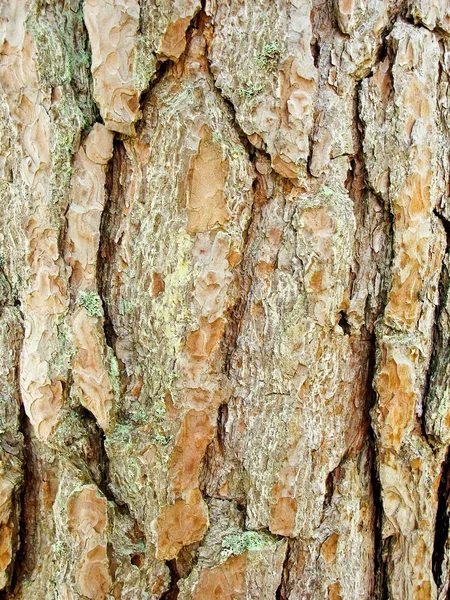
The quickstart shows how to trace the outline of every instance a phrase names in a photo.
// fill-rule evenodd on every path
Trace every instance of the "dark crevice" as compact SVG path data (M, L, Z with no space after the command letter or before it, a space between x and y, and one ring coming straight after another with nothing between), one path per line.
M371 466L370 472L373 502L375 514L374 519L374 592L374 597L378 600L388 600L386 574L386 566L383 557L382 518L383 511L382 502L382 488L378 470L376 438L372 428L370 426L368 436L371 450L370 454Z
M388 55L388 48L387 37L389 34L391 30L388 31L383 34L382 38L382 42L379 48L377 57L375 61L376 66L377 65L381 63L385 60Z
M377 600L388 600L386 563L383 553L383 542L382 527L383 511L382 488L379 471L378 450L377 438L372 426L373 425L369 425L367 436L370 452L369 451L370 469L370 479L373 505L374 509L374 562L373 566L374 582L374 598ZM375 407L377 402L377 398L373 383L376 372L376 337L373 332L368 338L370 342L370 350L368 358L367 373L368 407L368 420L370 423L371 420L369 411ZM386 298L384 298L380 314L384 314L384 309L386 302Z
M180 55L176 61L169 58L161 58L154 54L156 62L155 71L148 83L147 87L143 91L140 96L140 106L143 117L136 123L137 136L145 125L144 109L148 99L153 92L156 85L161 81L171 68L178 64L182 64L189 52L190 41L196 32L204 27L204 23L208 22L209 18L206 14L206 0L202 0L200 9L193 16L184 34L186 42L184 52ZM143 13L141 9L140 16L140 21L138 33L142 35L142 23Z
M105 184L105 201L101 217L99 232L99 238L101 241L98 247L96 269L97 267L96 277L97 285L103 308L105 326L105 337L108 344L113 348L116 338L109 314L107 303L105 300L105 296L107 289L105 278L105 259L107 258L109 248L104 248L102 244L110 238L107 234L110 223L110 215L113 210L112 201L113 189L115 182L115 170L118 156L124 143L115 137L113 143L113 151L112 156L107 166Z
M367 210L365 201L368 193L366 182L366 167L364 157L363 145L364 127L359 114L359 103L361 84L356 84L353 99L353 129L352 134L354 151L354 155L349 158L349 166L345 183L345 187L353 204L353 210L358 227L367 230ZM350 271L349 286L349 297L352 298L354 291L354 286L357 279L360 268L362 262L359 258L360 252L360 235L356 233L354 241L354 260ZM346 335L351 335L351 327L347 319L345 312L341 312L341 320L339 323Z
M20 413L20 431L23 437L23 482L17 498L19 515L18 524L18 547L14 557L9 590L18 590L26 574L33 572L38 559L34 553L35 545L36 525L38 517L36 513L36 501L38 493L37 484L34 470L35 458L32 448L32 427L21 402ZM5 600L10 597L5 591Z
M108 282L109 274L107 268L108 264L107 257L112 255L112 248L104 247L101 242L98 249L97 262L97 272L96 276L98 289L103 309L104 316L103 327L106 344L116 358L115 350L117 337L109 310L107 299L109 291ZM110 241L109 229L114 210L112 197L114 186L121 185L119 180L120 172L116 174L114 170L120 167L120 155L123 148L123 142L115 138L114 143L113 155L108 165L105 187L106 198L101 220L99 236L103 243ZM108 500L114 502L120 511L124 511L131 516L131 512L127 504L117 497L112 486L109 471L109 459L105 444L106 438L104 431L97 425L98 431L98 437L100 444L101 462L101 480L99 484L100 489ZM124 370L120 369L119 376L122 380Z
M101 478L98 483L98 487L107 499L115 503L116 505L120 506L124 505L115 497L110 485L109 466L109 458L105 446L105 433L97 425L97 430L99 443L100 459L99 461L101 466Z
M78 103L83 115L89 114L86 109L89 101L89 107L92 112L92 118L86 124L86 128L91 128L97 122L104 124L103 119L100 114L100 110L98 105L94 98L93 79L91 75L92 71L92 49L88 31L83 16L83 7L80 1L78 10L80 18L79 20L80 36L84 41L83 45L81 49L84 53L84 55L89 57L89 63L85 67L86 78L83 77L80 81L72 78L70 83L76 97L81 99L84 95L88 97L85 100L84 105ZM75 68L72 72L76 75L79 71ZM86 93L86 86L88 86L88 93Z
M290 544L292 543L288 539L285 558L283 564L280 584L279 585L276 591L275 600L287 600L286 589L287 584L290 571L290 560L291 548Z
M385 199L379 194L378 196L380 203L386 207L386 215L388 220L389 226L387 241L388 246L386 254L387 264L387 275L382 284L383 304L383 309L380 314L380 317L384 316L384 310L387 305L392 278L393 265L395 257L394 244L396 228L396 219L392 209L389 190L387 193L387 198ZM390 168L388 168L388 182L387 189L390 190L391 184L391 179Z
M253 191L253 201L249 218L243 236L243 245L244 253L241 264L240 277L240 291L239 296L228 318L228 323L222 343L225 350L224 371L227 377L230 373L232 357L235 351L241 323L244 315L252 279L248 271L247 250L257 222L257 218L266 199L266 192L263 177L255 169L255 178L252 185ZM232 102L223 94L221 89L216 84L215 78L212 72L208 49L207 47L205 55L210 77L215 89L228 109L230 116L230 122L248 156L249 160L254 166L259 152L265 155L270 163L270 156L262 150L256 150L249 140L237 121L235 108ZM204 27L206 23L210 23L211 19L206 13L206 1L202 0L202 7L197 16L198 22Z
M113 503L118 513L129 516L133 520L141 538L145 540L145 536L141 530L139 524L134 517L128 504L117 496L117 493L111 482L110 473L110 464L108 455L105 446L106 435L97 425L98 432L99 448L100 457L99 462L101 466L100 481L97 482L97 486L107 500Z
M107 257L112 256L112 248L103 246L112 240L108 234L115 208L112 204L113 187L120 184L119 178L120 172L116 174L114 170L120 167L120 156L124 143L115 137L112 157L107 168L105 187L105 202L99 230L99 236L100 242L97 255L97 269L96 278L98 291L102 304L104 317L103 326L105 342L116 360L115 348L117 337L109 310L109 305L107 301L107 296L109 292L108 281L108 264ZM128 505L118 497L112 485L109 470L109 458L106 448L106 436L95 420L94 426L96 430L99 447L99 462L101 469L101 476L98 486L101 491L108 500L114 503L120 513L128 515L135 520ZM119 378L123 378L123 370L119 370Z
M218 409L217 420L217 439L220 451L223 453L224 448L225 436L225 431L226 425L228 418L228 405L224 403L220 405Z
M392 557L394 550L394 543L395 539L393 535L389 537L380 541L380 551L381 561L383 565L383 577L380 582L380 586L379 588L378 595L375 596L376 600L392 600L392 596L390 590L389 581L387 571L387 561L389 557Z
M323 505L324 510L331 505L331 503L334 491L334 484L333 471L329 473L328 474L325 483L325 494L324 498Z
M434 209L433 212L435 216L439 219L445 231L446 235L446 242L447 252L450 248L450 223L448 219L437 209Z
M370 473L372 496L374 511L374 561L373 566L374 588L374 597L378 600L388 600L386 567L382 551L383 544L382 529L383 508L382 497L382 487L379 474L378 453L378 448L376 435L371 424L370 410L376 406L377 400L374 384L374 380L376 372L376 350L377 340L374 332L376 320L382 318L388 298L387 282L383 281L384 291L382 301L378 302L376 308L370 309L369 295L366 300L365 311L366 323L361 333L361 337L369 344L367 360L367 377L366 381L367 399L366 406L368 427L367 436L369 447ZM348 191L361 222L367 233L366 237L370 240L372 230L369 216L370 204L370 180L364 153L364 142L365 126L360 114L362 90L362 85L360 81L356 86L353 106L354 138L356 153L351 162L346 184ZM386 38L392 29L393 23L382 34L382 42L377 59L378 63L386 58L390 49ZM389 222L388 240L393 240L394 226L393 216L388 209L388 199L378 198L384 209ZM381 255L377 270L382 277L384 270L386 257ZM389 264L392 264L393 254L392 247L389 253ZM358 266L353 277L356 279Z
M108 280L112 278L113 274L110 270L109 258L114 256L115 245L113 239L112 233L117 233L114 229L114 220L118 207L113 205L113 196L115 200L119 195L121 187L120 177L121 175L120 170L125 151L123 142L115 137L113 144L113 150L112 157L108 164L105 182L105 202L101 218L99 231L100 239L97 258L97 269L96 278L100 296L105 310L105 299L108 289ZM119 227L116 225L115 230Z
M120 140L114 139L114 145L112 158L109 162L106 176L105 189L105 203L101 219L99 234L100 242L97 255L97 271L96 276L98 291L102 304L104 317L103 324L105 342L112 352L117 361L115 349L117 338L112 318L111 318L107 296L109 292L108 279L111 274L108 271L108 257L113 256L113 252L111 236L108 234L114 210L112 203L113 190L115 185L120 185L120 172L116 175L113 170L120 166L120 155L123 148L123 144ZM120 369L119 374L121 381L123 377L123 369ZM108 248L104 246L105 241L110 243Z
M341 458L338 465L331 471L328 474L325 481L325 491L322 510L321 523L323 523L332 505L333 499L334 494L337 487L342 476L342 466L347 458L346 453Z
M250 213L243 236L243 255L240 267L237 268L238 282L239 289L237 295L237 300L227 316L227 326L221 344L223 350L224 360L223 370L226 377L230 376L231 367L247 303L252 280L249 270L250 265L247 256L247 252L260 209L266 198L265 187L262 176L258 174L255 167L255 178L253 184L253 201ZM249 162L255 164L258 151L253 146L237 121L235 108L233 104L216 84L211 68L211 62L208 54L207 39L204 34L207 27L212 27L212 20L206 11L206 1L202 0L202 7L193 20L186 33L187 44L184 54L178 61L183 61L183 57L189 55L191 39L198 33L204 35L205 41L205 58L212 87L217 92L228 111L228 121L235 132L247 154ZM217 417L217 426L215 439L210 443L201 464L200 471L208 470L214 465L224 451L225 445L225 426L228 410L225 402L219 409ZM205 494L203 483L200 487Z
M218 93L224 103L228 107L231 117L231 122L233 127L248 155L249 161L255 163L256 149L250 141L246 133L244 132L239 123L236 116L236 110L232 101L224 94L222 89L217 85L216 80L211 67L211 61L208 47L206 47L205 57L208 66L208 70L215 89ZM212 18L206 13L206 0L202 0L202 9L197 15L196 27L200 22L203 29L207 23L213 28ZM258 152L266 156L270 164L271 162L270 155L265 151L265 147L264 143L262 148L258 148Z
M442 465L441 476L438 491L438 505L435 526L435 535L432 562L433 576L438 589L442 582L442 569L445 556L446 545L449 533L450 515L450 448L448 448L446 454L445 459Z
M384 29L380 34L381 42L378 49L377 55L374 62L374 66L381 63L390 55L391 51L391 47L388 39L396 23L397 19L399 15L398 11L391 14L390 22Z
M318 68L319 66L320 57L321 49L319 42L316 38L311 43L310 45L311 49L311 55L312 53L315 68Z
M429 361L427 370L425 374L425 379L422 397L422 406L420 407L420 411L417 417L420 423L421 431L423 437L432 451L435 452L435 441L432 434L428 434L426 423L426 417L428 408L427 403L432 387L433 376L436 370L436 364L438 356L442 349L439 343L439 317L441 306L439 302L435 307L434 321L431 334L432 342L432 352Z
M170 574L170 585L168 590L161 596L160 600L177 600L179 593L178 582L181 577L178 571L176 561L175 559L166 562L167 567L168 566Z
M445 351L445 342L442 338L442 334L440 324L440 316L447 299L448 289L448 272L442 262L438 288L439 292L439 300L434 309L434 317L433 326L431 334L432 342L432 351L427 369L422 397L422 411L419 415L422 433L423 436L432 450L435 451L435 441L432 435L429 436L426 425L427 403L433 384L433 377L438 366L441 353ZM440 220L446 233L447 243L446 256L448 255L450 244L450 223L435 208L434 213Z
M371 488L374 511L374 562L373 566L374 584L374 589L373 593L376 600L388 600L386 563L383 551L382 521L383 517L382 487L379 473L378 452L377 438L371 424L368 429L367 437L369 445L370 475ZM368 401L368 409L372 409L376 405L377 399L373 384L376 371L376 357L375 336L373 333L369 338L371 343L368 361L367 381L369 398ZM370 412L368 418L370 422Z
M340 314L340 318L338 324L342 330L344 334L348 336L351 335L351 326L349 322L348 321L346 312L342 310L339 314Z
M14 306L18 308L23 320L23 313L21 309L21 304L20 300L18 296L18 292L11 283L6 272L2 267L2 263L0 259L0 317L3 312L4 307L9 306Z
M440 57L438 67L437 89L439 90L449 86L450 73L447 72L446 63L446 47L442 38L438 40L440 51ZM436 111L440 117L439 121L447 137L450 136L450 120L447 116L448 112L446 105L445 96L438 94L436 96ZM450 178L447 178L447 192L446 197L450 196ZM446 161L446 158L442 159Z
M344 183L344 185L350 196L351 196L352 190L355 182L356 172L356 166L357 168L356 160L354 156L350 156L350 164L349 168L347 172L347 177Z

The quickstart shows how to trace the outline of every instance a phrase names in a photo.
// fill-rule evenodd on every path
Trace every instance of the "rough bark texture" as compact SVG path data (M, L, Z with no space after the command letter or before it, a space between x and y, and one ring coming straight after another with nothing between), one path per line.
M0 0L0 597L4 600L340 600L443 600L450 597L450 290L450 6L446 0L65 0Z

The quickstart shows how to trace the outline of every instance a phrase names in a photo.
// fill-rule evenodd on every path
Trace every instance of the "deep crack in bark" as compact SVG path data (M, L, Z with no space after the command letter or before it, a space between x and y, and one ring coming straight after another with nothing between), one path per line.
M444 561L447 541L448 541L450 518L450 448L448 448L442 467L440 482L438 492L438 505L435 526L435 536L432 563L433 576L436 584L439 588L442 582L442 569Z

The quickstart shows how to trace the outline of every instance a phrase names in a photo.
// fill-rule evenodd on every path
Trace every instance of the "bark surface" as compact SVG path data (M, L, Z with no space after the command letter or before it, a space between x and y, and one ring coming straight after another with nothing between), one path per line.
M450 4L441 0L0 0L0 599L9 600L444 600L450 596L450 257Z

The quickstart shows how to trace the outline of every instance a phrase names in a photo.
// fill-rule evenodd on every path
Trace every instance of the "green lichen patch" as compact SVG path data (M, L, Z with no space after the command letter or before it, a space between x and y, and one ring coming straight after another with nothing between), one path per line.
M239 555L249 551L260 550L268 547L272 545L276 542L276 538L269 534L264 532L252 531L236 531L236 532L223 537L222 544L223 549L221 555L225 558L232 555Z
M81 291L78 297L77 301L79 305L83 307L90 316L94 316L103 317L103 312L102 303L100 298L97 293L93 292L89 292Z
M261 93L264 89L264 84L258 84L250 82L246 82L243 87L239 87L237 91L239 96L245 98L251 98Z
M324 186L320 189L319 195L325 197L330 197L334 195L335 193L331 188Z
M157 432L152 435L151 442L152 443L159 446L167 446L170 442L172 440L172 436L164 436L166 435L159 433L161 432Z
M262 69L272 68L275 67L282 52L282 45L278 42L272 42L268 44L265 44L261 52L257 54L256 62L257 66Z

